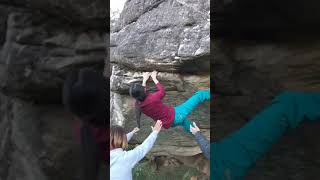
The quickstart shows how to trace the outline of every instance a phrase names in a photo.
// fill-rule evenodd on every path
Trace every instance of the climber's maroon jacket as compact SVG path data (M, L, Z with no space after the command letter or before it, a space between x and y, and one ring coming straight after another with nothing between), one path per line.
M108 144L109 138L109 132L108 128L104 127L100 128L102 127L96 128L98 127L91 127L91 131L100 149L101 157L104 163L107 164L109 152L107 148L109 143ZM75 134L79 142L80 142L80 137L81 127L82 125L80 121L77 121L75 125Z
M175 111L173 107L167 106L163 104L162 100L165 95L165 90L163 86L158 82L156 85L158 91L154 93L148 93L147 96L144 101L138 103L142 112L146 115L153 119L154 121L161 120L162 122L163 127L167 129L170 128L171 125L174 120L175 115Z

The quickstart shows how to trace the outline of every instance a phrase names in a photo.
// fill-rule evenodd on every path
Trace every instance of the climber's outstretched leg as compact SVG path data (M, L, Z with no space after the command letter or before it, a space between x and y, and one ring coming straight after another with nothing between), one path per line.
M202 102L206 100L210 100L210 90L199 90L190 98L182 104L176 107L175 108L175 118L173 123L172 126L173 127L180 125L184 127L185 131L190 132L190 122L187 118L190 113Z
M257 115L248 123L242 128L221 141L211 144L212 155L211 160L213 170L212 175L214 180L239 180L245 175L247 171L256 161L260 157L265 153L272 144L282 136L287 129L294 128L298 126L303 120L312 121L320 120L320 93L302 93L286 92L276 97L268 107Z
M185 118L201 103L207 100L210 100L210 90L199 90L190 98L182 104L176 107L175 108L176 113L177 113Z

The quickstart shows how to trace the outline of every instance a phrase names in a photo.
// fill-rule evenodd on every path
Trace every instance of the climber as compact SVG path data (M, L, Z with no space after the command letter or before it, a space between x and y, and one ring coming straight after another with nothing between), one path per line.
M106 179L108 170L107 165L108 158L107 151L107 143L109 136L108 132L109 122L106 121L109 119L108 103L109 93L109 81L103 77L102 73L84 69L84 70L71 72L67 77L64 83L63 90L63 102L66 109L73 114L74 118L78 121L76 125L75 132L77 137L80 141L82 149L83 180L95 180Z
M194 135L196 140L200 147L200 148L202 151L204 155L207 159L210 159L210 141L206 139L200 131L199 127L197 126L195 122L193 122L193 125L190 125L190 132Z
M270 147L273 144L283 135L286 130L295 128L303 121L320 121L320 93L308 93L286 92L274 98L271 104L258 114L249 122L243 127L223 140L216 142L210 144L212 152L211 159L211 168L212 179L223 180L238 180L243 178L247 171L251 168L258 158L260 158Z
M132 170L135 165L150 151L154 144L160 131L162 126L162 121L158 120L152 129L152 131L148 137L144 141L142 144L134 148L133 150L125 151L128 147L128 142L136 131L131 132L126 135L123 128L119 126L112 126L110 133L110 179L115 180L132 180Z
M129 90L129 94L136 99L135 104L135 117L139 128L140 126L141 111L142 112L154 120L160 119L162 121L163 127L167 129L171 127L174 127L179 125L184 127L185 131L190 132L190 122L187 118L190 113L202 102L206 100L210 100L210 90L200 90L195 93L192 97L182 104L176 107L171 107L163 104L162 100L165 95L165 90L164 88L157 79L157 71L153 71L152 73L149 72L143 73L143 80L142 85L137 83L132 84ZM150 76L152 79L158 90L157 92L153 93L148 93L146 89L146 83Z

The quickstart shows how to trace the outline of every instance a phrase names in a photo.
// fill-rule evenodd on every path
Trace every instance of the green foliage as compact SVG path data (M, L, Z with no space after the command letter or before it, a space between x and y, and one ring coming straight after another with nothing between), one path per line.
M133 179L136 180L190 180L191 177L194 176L198 177L198 180L207 180L210 179L198 171L196 169L185 166L173 167L169 167L167 168L163 167L159 170L156 170L155 167L150 164L151 163L146 161L136 165L136 166L133 170Z

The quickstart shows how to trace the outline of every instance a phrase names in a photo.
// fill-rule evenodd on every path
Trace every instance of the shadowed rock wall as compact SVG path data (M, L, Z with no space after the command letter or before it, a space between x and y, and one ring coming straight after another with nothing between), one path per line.
M108 10L107 2L98 0L94 1L57 1L17 0L13 1L1 0L0 5L0 133L0 180L17 180L24 179L29 180L80 179L80 163L79 148L76 140L73 135L73 117L65 112L61 104L61 86L66 73L74 69L85 68L91 68L103 71L106 54L106 29Z
M213 119L211 123L215 140L222 139L241 127L268 104L274 96L285 90L300 91L320 91L320 55L318 51L320 39L317 31L319 23L318 18L319 11L316 11L318 3L314 1L307 2L298 0L292 1L265 1L235 0L233 1L215 1L213 21L216 26L216 37L212 44L214 55L213 77L216 83L215 89L216 99L213 105L212 113ZM320 123L303 123L300 127L289 132L275 144L265 156L257 162L245 179L252 180L283 179L318 179L320 145L316 142L319 135Z

